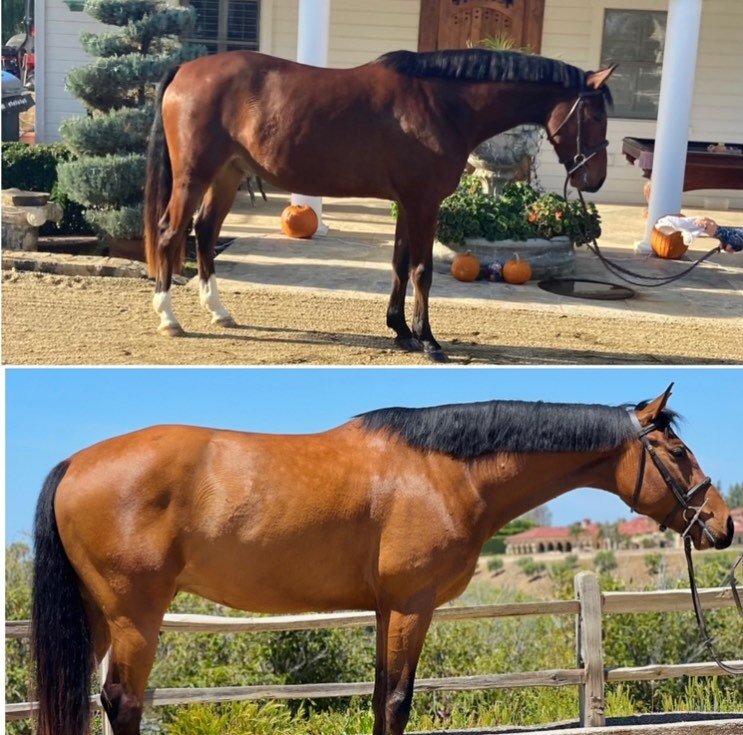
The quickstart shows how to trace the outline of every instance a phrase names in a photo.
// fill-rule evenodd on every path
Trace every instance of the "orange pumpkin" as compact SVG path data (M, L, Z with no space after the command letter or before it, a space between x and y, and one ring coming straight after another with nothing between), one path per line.
M306 205L289 205L283 211L281 217L281 228L283 233L289 237L298 238L311 238L316 231L318 226L318 219L316 214L312 208Z
M531 267L527 261L516 258L517 259L507 261L503 266L502 271L503 280L511 284L523 284L530 280L532 276L532 271Z
M684 243L682 234L679 230L668 234L654 227L651 233L650 242L652 249L659 257L669 259L676 259L681 257L686 253L688 246Z
M457 280L465 282L470 282L477 279L480 272L480 262L478 258L469 252L458 255L453 260L451 266L451 273Z

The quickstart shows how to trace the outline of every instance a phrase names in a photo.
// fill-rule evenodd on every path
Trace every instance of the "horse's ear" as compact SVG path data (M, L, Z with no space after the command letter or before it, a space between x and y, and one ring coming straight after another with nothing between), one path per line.
M598 71L588 73L586 79L586 85L588 88L596 90L603 86L618 66L618 64L611 64L610 66Z
M670 397L674 383L671 383L663 393L655 399L651 401L641 409L636 412L637 417L641 425L645 426L656 421L665 407Z

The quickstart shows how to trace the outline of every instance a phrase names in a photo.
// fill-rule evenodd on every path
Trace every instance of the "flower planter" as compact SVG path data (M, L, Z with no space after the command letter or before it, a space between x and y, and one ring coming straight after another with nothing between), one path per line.
M468 238L463 246L447 245L438 241L434 242L433 255L435 271L449 273L453 258L459 253L468 251L477 256L483 266L495 262L502 262L518 257L529 262L531 266L534 280L569 275L574 272L575 256L572 241L567 237L558 237L551 239L531 239L524 241L503 240L497 241L488 241L481 238Z

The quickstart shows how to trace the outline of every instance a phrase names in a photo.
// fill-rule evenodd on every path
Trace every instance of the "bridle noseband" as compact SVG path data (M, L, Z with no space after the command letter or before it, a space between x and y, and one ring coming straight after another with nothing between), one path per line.
M584 166L596 155L607 148L609 144L607 140L593 146L584 146L582 138L582 108L588 98L604 94L602 89L584 90L579 94L567 115L556 129L548 134L550 141L555 145L555 136L577 112L576 153L572 158L560 159L560 163L566 167L568 177L572 176L578 170Z
M697 523L714 547L716 539L702 519L701 514L707 502L706 498L700 506L691 505L694 497L700 492L709 488L712 483L710 477L705 477L698 483L686 491L680 488L649 442L647 435L658 428L654 422L643 428L633 411L628 412L637 432L637 437L643 445L638 473L632 499L631 510L635 512L643 482L647 456L649 455L667 486L678 502L661 525L661 530L665 530L678 511L682 509L687 526L682 534L689 578L692 603L703 643L718 666L728 674L743 675L743 665L725 662L718 653L713 640L708 631L695 579L690 531ZM743 607L737 588L735 573L736 569L743 561L743 553L730 569L729 577L733 598L739 613L743 617ZM686 514L690 511L694 511L691 517Z
M680 487L656 452L648 439L648 434L659 428L653 423L643 428L632 410L629 414L637 432L637 437L641 442L643 446L636 482L632 498L631 509L635 513L643 483L647 456L649 456L660 474L666 485L677 501L675 506L660 525L661 531L665 531L669 524L679 511L683 510L683 518L688 524L681 537L687 537L694 526L699 525L702 532L714 546L717 540L701 517L702 512L707 502L706 498L699 507L692 504L694 497L711 486L712 482L710 477L705 477L699 482L687 490ZM688 515L691 510L693 515Z

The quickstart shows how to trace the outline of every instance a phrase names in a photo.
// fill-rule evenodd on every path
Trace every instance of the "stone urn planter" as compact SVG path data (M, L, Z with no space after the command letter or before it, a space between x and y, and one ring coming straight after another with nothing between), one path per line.
M470 155L468 161L475 169L474 175L483 179L486 192L492 196L501 192L505 185L519 176L522 171L528 176L531 162L538 153L541 129L535 125L521 125L482 142Z
M58 203L49 201L49 194L36 192L24 191L14 188L2 190L2 248L8 250L36 251L40 227L48 221L59 222L63 214L62 208Z
M517 257L528 262L532 269L532 280L539 280L550 277L560 277L573 274L575 265L575 255L572 241L567 237L557 237L550 239L531 239L524 241L505 240L489 241L482 238L467 238L464 246L450 245L435 241L433 251L434 267L437 272L449 273L452 261L457 254L468 251L477 256L482 265L487 265L496 262L502 263Z

